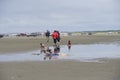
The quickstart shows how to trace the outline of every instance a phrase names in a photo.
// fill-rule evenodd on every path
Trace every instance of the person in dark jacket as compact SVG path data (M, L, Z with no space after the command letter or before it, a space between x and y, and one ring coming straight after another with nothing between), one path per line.
M51 32L47 30L47 33L46 31L45 35L47 39L47 42L49 42L50 33Z
M60 42L60 32L59 31L55 31L58 33L57 41Z

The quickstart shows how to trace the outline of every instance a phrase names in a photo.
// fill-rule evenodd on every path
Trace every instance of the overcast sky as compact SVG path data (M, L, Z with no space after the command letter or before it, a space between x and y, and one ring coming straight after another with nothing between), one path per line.
M98 30L115 30L120 29L120 0L0 0L0 33L17 32L33 32L50 30L52 31L56 29L62 31L79 31Z

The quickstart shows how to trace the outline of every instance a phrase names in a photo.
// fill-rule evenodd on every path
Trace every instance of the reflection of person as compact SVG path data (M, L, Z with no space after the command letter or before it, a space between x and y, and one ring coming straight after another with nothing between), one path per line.
M69 51L71 48L71 41L69 40L67 44Z
M47 30L47 33L46 31L45 35L47 39L47 42L49 42L50 33L51 32Z
M60 52L60 46L58 46L56 45L54 49L54 53L57 54Z

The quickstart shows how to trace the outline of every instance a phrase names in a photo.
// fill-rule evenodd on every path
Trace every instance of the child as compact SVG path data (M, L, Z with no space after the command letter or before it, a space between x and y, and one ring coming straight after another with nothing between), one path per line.
M40 43L40 48L41 52L40 50L41 53L44 52L45 48L44 44Z
M71 41L69 40L67 44L69 51L71 48Z
M48 51L45 50L43 51L44 55L43 53L44 57L44 59L45 61L48 56L49 60L51 60L52 56L52 52L50 48Z

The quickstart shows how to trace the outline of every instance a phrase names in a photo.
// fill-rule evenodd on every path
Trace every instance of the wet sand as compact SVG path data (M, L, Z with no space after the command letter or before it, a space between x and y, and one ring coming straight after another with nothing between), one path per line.
M1 38L0 41L0 54L7 53L16 52L31 51L35 50L39 50L39 43L43 43L46 45L44 46L49 46L53 45L53 41L51 37L50 40L49 44L48 42L47 44L46 39L45 37L18 37L16 38ZM72 44L93 44L106 43L104 44L108 43L107 44L111 43L115 43L120 44L120 37L119 35L113 36L96 36L93 35L89 36L75 36L61 37L61 43L59 44L64 45L66 45L68 40L71 40Z
M87 62L69 61L50 61L32 62L20 62L4 63L0 63L0 80L120 80L120 62L119 62L120 60L105 60L105 62L101 63L89 62L91 63Z
M64 61L64 60L43 61L37 61L19 62L0 62L0 80L120 80L120 59L110 59L112 60L105 59L101 59L103 63L89 62L84 62L69 60ZM47 43L46 42L45 38L3 38L1 39L0 40L0 53L3 54L9 52L19 52L24 51L35 50L39 49L39 44L40 42L45 43ZM119 44L120 38L120 36L70 36L68 37L62 37L61 40L61 44L66 44L68 39L72 41L72 44L92 44L105 43L103 44L115 43ZM52 39L51 39L49 44L46 45L53 45Z

